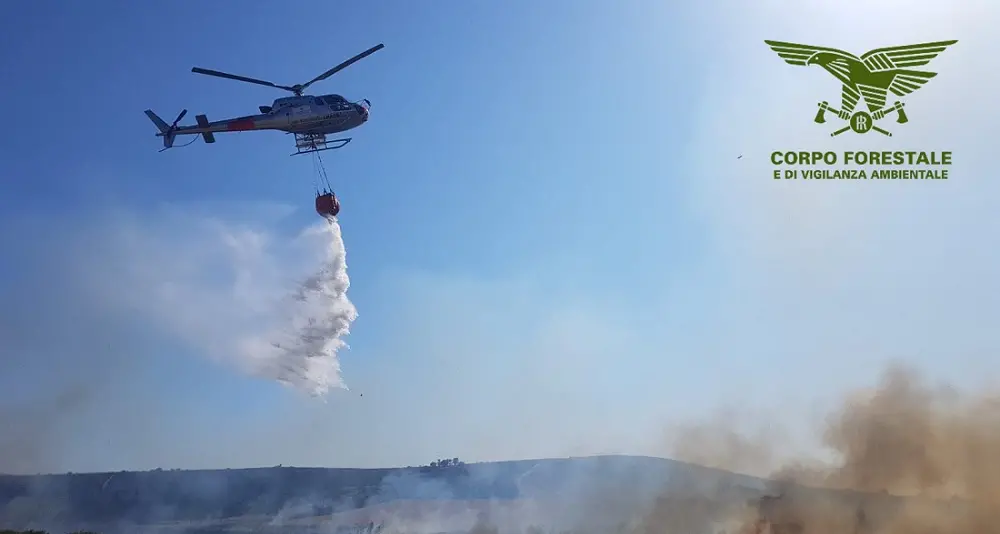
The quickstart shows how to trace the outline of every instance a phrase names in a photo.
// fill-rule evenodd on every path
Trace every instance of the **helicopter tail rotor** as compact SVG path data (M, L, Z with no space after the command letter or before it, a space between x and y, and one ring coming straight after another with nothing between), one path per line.
M156 126L159 131L158 136L164 137L164 147L161 152L172 147L175 137L178 123L187 114L187 109L182 110L172 124L168 125L158 116L151 110L146 109L145 113Z

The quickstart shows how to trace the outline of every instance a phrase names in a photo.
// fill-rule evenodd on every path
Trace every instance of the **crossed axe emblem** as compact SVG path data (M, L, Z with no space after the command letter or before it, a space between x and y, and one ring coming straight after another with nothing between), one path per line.
M877 126L875 123L894 111L897 112L897 124L903 124L909 121L903 109L904 103L897 101L892 105L870 114L866 111L860 110L851 115L840 109L831 108L826 100L818 104L819 109L814 121L821 124L826 122L825 113L829 111L844 121L848 121L848 125L831 133L831 137L839 135L850 129L860 134L873 130L888 136L893 136L890 132Z

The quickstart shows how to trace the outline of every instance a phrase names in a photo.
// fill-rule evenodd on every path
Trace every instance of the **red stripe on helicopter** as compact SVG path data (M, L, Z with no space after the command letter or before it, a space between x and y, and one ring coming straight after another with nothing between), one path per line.
M255 126L254 120L250 119L243 119L241 120L234 121L227 123L227 131L240 131L253 130Z

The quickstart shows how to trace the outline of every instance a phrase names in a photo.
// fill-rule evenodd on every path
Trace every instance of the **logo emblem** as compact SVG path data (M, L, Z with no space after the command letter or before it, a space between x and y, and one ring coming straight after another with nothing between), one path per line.
M886 116L896 112L898 125L907 123L909 119L904 111L904 103L897 99L891 106L885 106L889 92L898 97L904 97L917 90L938 74L913 68L926 65L949 46L955 44L958 40L942 41L876 49L868 52L859 57L838 49L769 40L764 42L788 64L799 66L819 65L842 83L841 107L837 109L829 105L827 101L820 102L814 121L821 124L826 122L827 111L848 124L830 134L836 136L850 130L861 135L873 130L887 136L893 136L890 132L875 124ZM855 109L862 98L867 109Z

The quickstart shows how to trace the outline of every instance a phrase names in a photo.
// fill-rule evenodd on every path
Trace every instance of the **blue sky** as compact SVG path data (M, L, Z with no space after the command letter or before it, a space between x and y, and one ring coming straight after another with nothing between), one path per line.
M819 1L783 13L776 1L751 9L724 3L560 2L451 2L175 3L168 6L122 2L4 5L0 31L6 125L0 149L0 238L11 260L0 263L7 340L0 404L23 425L13 471L269 465L400 465L453 456L476 460L615 452L668 453L669 426L730 406L779 418L805 433L812 414L847 389L872 383L887 360L903 359L942 379L972 384L994 374L996 299L987 273L1000 262L987 245L997 221L985 200L997 187L982 179L989 151L976 135L996 113L972 107L973 59L996 46L983 21L996 19L994 6L972 1L945 36L931 24L943 9L927 2L888 39L875 22L856 22ZM350 391L333 394L325 405L237 371L212 348L246 333L232 279L243 268L272 290L292 272L308 271L310 252L292 245L295 234L318 219L311 208L313 172L309 159L288 157L292 141L281 133L239 133L163 153L144 108L171 120L181 108L216 119L243 114L284 95L277 90L192 74L194 65L290 84L300 83L380 41L386 48L318 85L315 91L371 100L372 117L346 148L323 159L342 201L352 300L360 312L341 360ZM819 146L838 150L859 140L832 141L809 123L816 98L835 99L837 88L819 72L794 72L761 43L764 38L819 41L858 51L918 39L960 38L963 46L934 61L942 76L916 94L910 136L877 141L891 147L950 147L959 155L951 182L877 185L771 183L767 156L776 147ZM164 306L157 290L182 287L191 300ZM794 22L815 14L828 22L811 29Z

